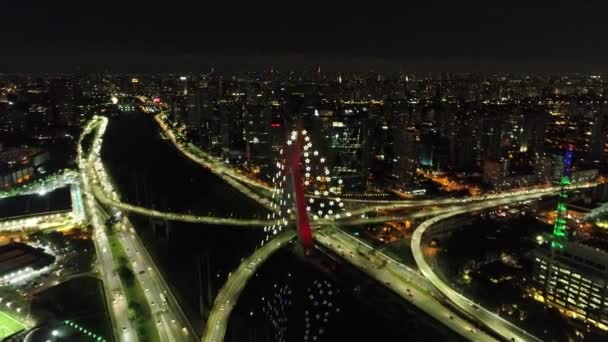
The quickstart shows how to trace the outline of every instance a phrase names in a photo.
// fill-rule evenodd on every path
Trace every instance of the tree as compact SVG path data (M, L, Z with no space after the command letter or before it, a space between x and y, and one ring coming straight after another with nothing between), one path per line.
M122 265L118 267L118 273L120 277L124 282L127 287L132 287L134 284L135 278L133 273L131 269L126 266Z

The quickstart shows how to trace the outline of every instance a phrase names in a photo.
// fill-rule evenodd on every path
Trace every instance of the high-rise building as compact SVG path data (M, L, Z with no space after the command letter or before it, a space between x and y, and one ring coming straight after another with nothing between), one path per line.
M72 82L66 78L57 78L52 80L49 85L50 110L52 121L56 124L60 123L67 124L76 124L76 119L74 101L74 88Z
M410 187L413 185L419 163L418 158L418 150L420 142L420 136L418 131L412 127L402 127L393 129L394 145L394 149L396 162L393 174L397 180L399 186L406 187Z
M263 108L255 107L248 111L248 118L245 126L246 142L246 159L262 171L268 170L273 158L272 153L272 144L270 132L272 123L272 112L270 108Z
M570 317L582 320L608 331L608 254L595 248L576 243L562 242L563 248L551 248L553 237L548 235L538 240L542 243L534 252L534 259L531 288L534 298L550 306L555 307Z
M201 88L190 92L187 96L187 106L188 126L193 128L197 128L202 125L203 121L211 119L212 111L212 107L208 88Z
M332 169L332 175L343 180L341 191L354 191L365 190L367 176L369 172L369 161L370 157L369 142L368 112L345 109L339 113L334 111L317 110L310 119L311 123L313 140L322 154L328 158L328 163Z
M478 133L481 134L479 144L480 142L480 156L482 159L489 158L497 158L501 157L501 151L502 123L497 117L494 116L490 117L484 117L481 121L481 128Z
M544 152L544 147L548 122L549 120L549 114L543 110L532 110L529 112L524 108L523 125L521 129L520 144L520 152L528 152L532 154L538 154Z
M558 180L562 173L563 157L562 155L550 154L544 152L535 156L533 166L535 174L539 182L553 182Z
M484 160L482 169L483 171L483 182L490 185L496 187L502 184L503 180L507 177L509 167L508 163L508 159L490 159Z

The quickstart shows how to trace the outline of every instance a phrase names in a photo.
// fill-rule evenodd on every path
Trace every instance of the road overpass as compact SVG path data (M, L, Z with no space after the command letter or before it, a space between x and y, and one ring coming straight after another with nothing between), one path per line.
M493 200L486 203L480 203L472 205L468 207L457 209L431 218L423 222L415 231L412 237L411 244L412 252L417 265L424 277L450 301L463 312L485 326L492 331L510 341L541 341L541 340L495 314L479 306L453 289L447 284L436 274L431 266L424 257L423 248L424 241L423 236L437 224L445 220L456 216L500 206L529 200L538 199L548 194L519 195L508 199Z
M423 277L415 271L384 254L377 251L371 246L338 229L326 228L315 232L315 240L323 246L358 268L364 273L376 280L389 289L427 314L463 337L472 341L498 341L494 337L478 329L468 321L462 318L450 308L446 306L435 297L432 285ZM385 261L385 265L381 266L371 260L380 259Z
M273 239L258 249L241 263L235 271L231 272L226 282L220 290L215 300L206 324L202 340L204 342L219 342L223 341L230 315L240 295L250 279L264 262L277 251L288 244L296 235L295 231L289 230L279 234Z

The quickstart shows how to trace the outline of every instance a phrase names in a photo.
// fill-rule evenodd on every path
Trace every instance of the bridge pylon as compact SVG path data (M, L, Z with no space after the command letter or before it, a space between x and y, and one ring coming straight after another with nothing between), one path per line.
M293 193L295 202L296 221L299 241L301 245L305 250L312 248L313 244L312 234L304 194L304 186L301 174L301 156L302 138L300 134L298 134L293 147L290 160L290 169ZM302 129L301 120L296 126L299 133Z

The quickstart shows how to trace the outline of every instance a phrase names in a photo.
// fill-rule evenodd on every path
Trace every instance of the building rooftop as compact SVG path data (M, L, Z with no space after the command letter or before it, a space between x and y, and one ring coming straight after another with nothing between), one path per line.
M36 248L26 244L13 242L6 245L0 246L0 276L4 276L25 268L30 267L34 269L38 269L53 263L55 259L54 256L45 253L42 249Z

